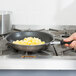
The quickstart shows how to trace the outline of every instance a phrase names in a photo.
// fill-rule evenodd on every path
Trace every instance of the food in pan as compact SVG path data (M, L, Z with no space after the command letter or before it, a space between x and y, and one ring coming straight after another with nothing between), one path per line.
M14 44L25 45L36 45L45 44L45 42L40 40L39 38L32 37L28 37L26 38L22 39L24 40L19 40L13 41Z

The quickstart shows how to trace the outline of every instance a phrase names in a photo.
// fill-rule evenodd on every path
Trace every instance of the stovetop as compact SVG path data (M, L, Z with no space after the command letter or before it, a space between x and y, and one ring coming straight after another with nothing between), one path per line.
M32 53L34 52L24 52L16 50L9 46L8 46L6 38L7 35L2 35L4 36L0 36L0 56L6 55L7 56L11 58L49 58L53 56L76 56L76 51L73 49L66 47L63 45L64 46L60 45L50 45L47 50L43 50L36 52ZM50 30L40 29L42 30L38 30L36 31L40 31L48 33L53 35L54 39L54 41L59 41L70 36L70 35L76 31L76 30L62 30L48 29ZM13 29L15 30L12 30L12 32L16 32L20 30Z

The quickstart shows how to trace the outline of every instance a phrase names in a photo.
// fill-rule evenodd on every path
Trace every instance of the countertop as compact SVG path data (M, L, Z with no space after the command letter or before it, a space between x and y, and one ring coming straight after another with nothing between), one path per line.
M8 69L12 70L13 69L18 70L16 69L21 70L76 70L76 56L52 56L49 58L30 58L32 59L26 58L28 59L24 58L12 58L7 55L0 55L0 69L4 69L2 70ZM3 46L3 42L2 40L2 44ZM72 27L67 26L70 28ZM75 30L76 25L74 28Z
M76 70L76 57L74 56L61 56L63 57L60 56L56 57L58 56L54 56L48 59L24 59L26 58L18 59L13 59L12 57L12 59L7 56L0 56L0 69L5 69L3 70L8 69L12 70L13 69L18 70L16 69L21 70Z

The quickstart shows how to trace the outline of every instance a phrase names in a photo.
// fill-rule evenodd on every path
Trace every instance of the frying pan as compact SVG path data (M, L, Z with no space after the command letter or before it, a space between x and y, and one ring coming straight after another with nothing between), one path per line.
M53 43L53 36L47 33L35 31L27 31L25 32L15 32L6 37L6 39L8 42L9 46L10 46L17 50L29 52L34 52L39 51L43 49L47 49L47 47L51 44L61 44L62 45L68 43L69 44L72 42L64 42L63 40L58 42L56 42L54 41ZM45 41L45 44L37 45L23 45L13 44L12 42L17 40L21 40L25 38L26 37L35 37L41 39L41 41Z

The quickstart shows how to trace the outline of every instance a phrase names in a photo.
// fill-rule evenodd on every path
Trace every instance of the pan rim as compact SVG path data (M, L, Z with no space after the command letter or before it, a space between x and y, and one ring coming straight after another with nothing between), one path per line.
M37 32L46 34L50 35L49 33L38 31L19 31L21 32L16 32L10 33L10 34L6 36L6 38L12 34L17 33L15 34L19 33L28 32ZM52 36L53 35L51 35L51 36Z
M10 34L6 36L6 41L7 39L8 43L13 44L11 45L22 46L24 47L25 46L31 47L38 46L49 45L50 43L51 42L54 40L53 35L45 32L37 31L19 31L21 32L16 32L10 33ZM15 33L22 33L23 32L37 32L47 34L51 36L52 38L53 39L49 42L45 43L45 44L33 45L25 45L15 44L9 41L8 41L8 39L7 38L11 35Z

